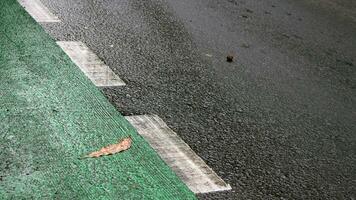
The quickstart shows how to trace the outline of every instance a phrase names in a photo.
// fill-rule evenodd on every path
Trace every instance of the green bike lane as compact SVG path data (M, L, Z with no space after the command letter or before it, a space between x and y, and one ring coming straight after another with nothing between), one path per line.
M104 96L44 31L23 9L15 0L1 0L0 5L0 147L0 199L157 199L195 199L194 195L160 158L148 144L107 100ZM78 159L82 156L130 135L133 140L133 145L129 150L119 154L95 159Z

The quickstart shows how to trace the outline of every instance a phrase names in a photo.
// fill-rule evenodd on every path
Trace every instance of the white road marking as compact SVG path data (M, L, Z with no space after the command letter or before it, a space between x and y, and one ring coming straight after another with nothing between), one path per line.
M40 23L45 22L51 23L52 22L60 22L60 20L55 15L50 12L48 8L43 5L40 1L41 0L18 0L18 1L25 9L36 21Z
M231 186L227 184L210 168L206 164L177 134L166 125L162 119L155 115L142 115L138 116L129 116L125 117L149 143L152 147L159 155L186 184L194 193L205 193L230 190Z
M126 84L106 65L82 42L70 41L58 41L57 43L67 54L73 61L86 75L95 85L100 87L117 86L122 86Z

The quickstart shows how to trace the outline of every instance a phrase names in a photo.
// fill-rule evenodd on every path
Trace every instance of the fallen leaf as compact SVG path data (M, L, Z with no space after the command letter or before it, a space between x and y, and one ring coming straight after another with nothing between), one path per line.
M84 157L88 158L97 158L101 156L103 156L115 154L128 149L131 147L132 140L131 137L129 137L123 139L116 144L112 144L102 148L98 151L93 152Z

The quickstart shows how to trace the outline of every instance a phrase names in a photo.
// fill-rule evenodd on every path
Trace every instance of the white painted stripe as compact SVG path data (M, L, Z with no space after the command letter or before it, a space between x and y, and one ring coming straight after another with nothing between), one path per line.
M138 116L127 116L126 119L137 129L138 133L144 137L160 156L172 169L186 184L194 193L205 193L230 190L231 186L227 184L209 167L206 164L177 134L166 125L162 119L155 115L142 115Z
M106 65L82 42L68 41L58 41L57 43L67 54L73 61L86 75L96 86L100 86L104 87L111 86L122 86L126 84Z
M48 8L43 5L40 1L41 0L17 0L33 18L38 22L60 22L60 20L55 15L50 12Z

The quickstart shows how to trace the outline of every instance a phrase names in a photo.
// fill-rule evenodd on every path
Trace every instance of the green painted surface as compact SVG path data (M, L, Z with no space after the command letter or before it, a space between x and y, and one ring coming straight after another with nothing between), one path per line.
M163 162L144 140L135 131L105 98L102 94L69 59L66 55L44 31L22 8L15 0L0 0L0 199L157 199L195 199L194 195ZM116 155L94 159L77 159L83 155L112 143L129 135L133 136L133 147L125 152Z

